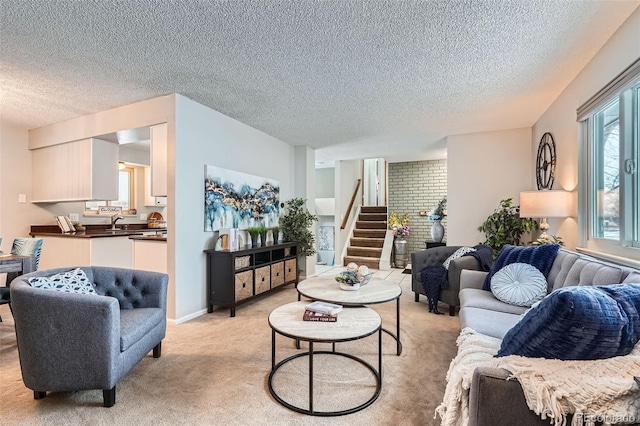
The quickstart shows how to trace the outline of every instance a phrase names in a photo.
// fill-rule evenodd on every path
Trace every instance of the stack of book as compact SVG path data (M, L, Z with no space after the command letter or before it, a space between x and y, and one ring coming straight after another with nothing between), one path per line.
M338 313L342 310L342 306L326 302L318 301L309 304L305 306L305 311L303 317L303 321L314 321L333 322L337 321Z

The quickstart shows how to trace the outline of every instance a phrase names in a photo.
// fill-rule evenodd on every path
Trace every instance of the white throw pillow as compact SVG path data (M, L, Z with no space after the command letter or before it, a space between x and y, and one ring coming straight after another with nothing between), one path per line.
M531 265L523 263L513 263L504 267L494 274L491 280L491 291L496 298L506 303L519 306L528 307L541 300L547 295L547 283L543 274L535 267Z
M47 289L65 292L85 294L97 294L92 284L82 269L76 267L76 269L62 273L57 274L47 277L31 277L28 280L32 287L43 289Z
M443 262L443 266L448 270L449 269L449 265L451 261L460 257L470 252L474 252L477 250L473 248L465 246L466 247L461 247L458 249Z

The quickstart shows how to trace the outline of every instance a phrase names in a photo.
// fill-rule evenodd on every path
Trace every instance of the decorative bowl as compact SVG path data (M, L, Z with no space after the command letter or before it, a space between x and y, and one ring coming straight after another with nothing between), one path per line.
M358 290L360 287L368 282L373 274L374 273L369 273L363 276L357 274L353 272L348 271L344 271L337 275L335 279L339 284L341 289L348 291Z
M357 290L361 287L360 283L350 284L340 282L339 284L341 289L347 291L352 291Z

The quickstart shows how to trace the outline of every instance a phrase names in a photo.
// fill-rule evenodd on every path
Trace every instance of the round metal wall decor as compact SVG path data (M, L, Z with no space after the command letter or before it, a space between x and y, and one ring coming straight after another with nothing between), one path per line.
M552 136L548 131L541 138L538 149L536 163L536 172L537 186L538 190L545 189L551 190L553 185L556 162L556 148L554 140Z

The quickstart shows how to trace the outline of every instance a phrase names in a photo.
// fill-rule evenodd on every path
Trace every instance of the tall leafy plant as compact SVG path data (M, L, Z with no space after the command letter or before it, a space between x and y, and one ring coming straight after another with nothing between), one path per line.
M519 206L513 204L512 198L508 198L500 201L500 207L493 212L477 230L484 232L486 239L482 244L489 246L493 249L494 258L503 246L507 244L516 245L521 245L521 238L524 233L534 231L537 227L537 222L530 218L524 218L519 216Z
M306 199L298 198L294 198L285 202L285 209L286 213L280 218L280 229L282 232L283 241L288 242L294 241L298 243L298 255L302 257L310 256L316 253L314 245L315 239L311 229L314 222L318 220L317 216L310 213L306 207Z

